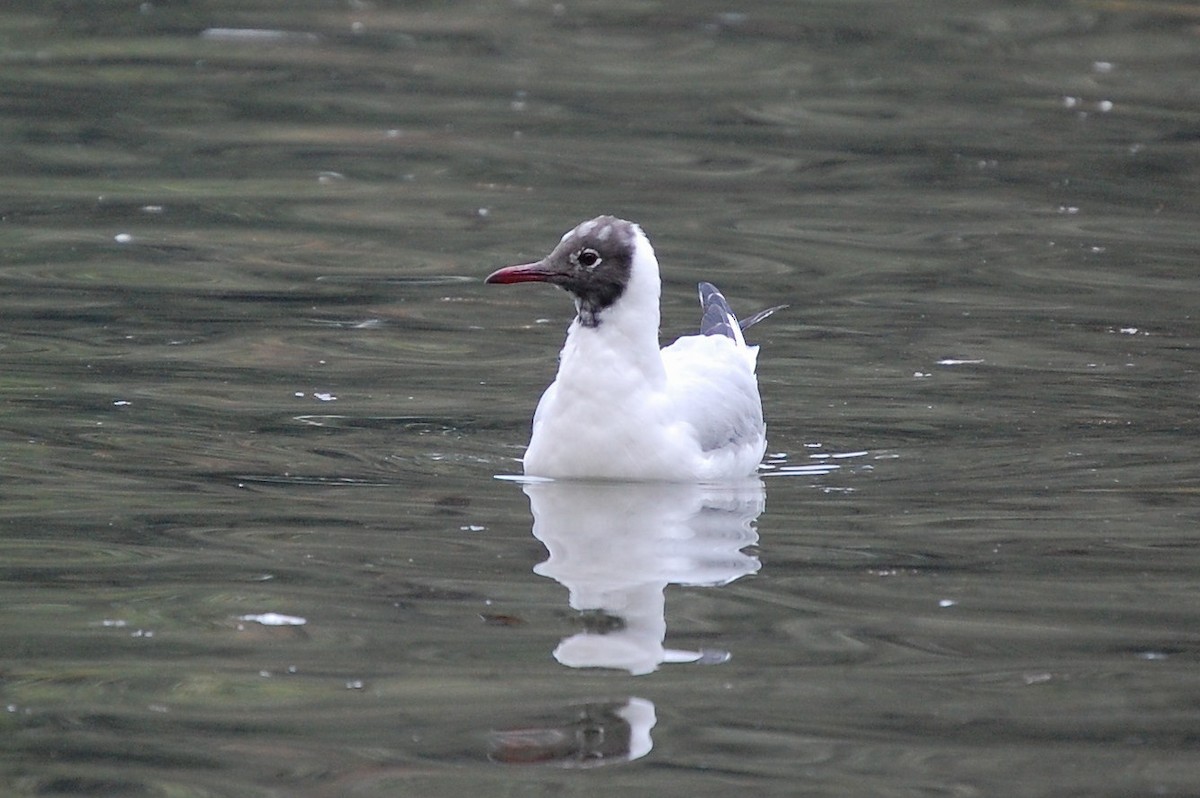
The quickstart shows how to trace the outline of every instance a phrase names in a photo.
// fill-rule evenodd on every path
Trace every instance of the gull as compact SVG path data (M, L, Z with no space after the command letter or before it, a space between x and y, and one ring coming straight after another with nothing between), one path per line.
M574 297L576 312L561 353L556 378L541 397L534 416L531 439L523 459L525 475L540 478L684 482L720 482L754 476L766 448L765 426L755 370L758 347L746 345L742 331L780 308L769 308L740 323L719 289L708 283L699 283L702 318L698 335L684 336L661 350L658 342L661 286L658 262L649 240L637 223L601 215L569 230L547 256L536 262L501 268L486 277L487 284L546 282L562 287Z

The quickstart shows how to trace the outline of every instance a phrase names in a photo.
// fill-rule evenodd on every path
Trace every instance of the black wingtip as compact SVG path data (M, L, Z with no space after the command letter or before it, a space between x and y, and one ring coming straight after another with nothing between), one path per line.
M757 323L762 321L778 311L786 309L791 306L787 304L783 304L759 311L752 316L739 322L740 328L744 331Z

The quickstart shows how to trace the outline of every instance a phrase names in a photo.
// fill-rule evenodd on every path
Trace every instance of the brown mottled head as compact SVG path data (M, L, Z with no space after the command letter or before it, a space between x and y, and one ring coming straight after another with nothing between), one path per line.
M582 223L566 234L552 252L540 261L502 268L487 277L485 282L504 284L537 281L558 285L574 295L580 321L585 327L599 325L599 314L620 298L629 282L636 242L641 232L636 224L610 216L601 216Z

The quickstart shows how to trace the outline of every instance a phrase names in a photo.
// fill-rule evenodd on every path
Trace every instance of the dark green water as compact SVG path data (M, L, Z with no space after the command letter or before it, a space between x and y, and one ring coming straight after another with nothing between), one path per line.
M1200 9L1188 3L528 3L8 3L0 19L0 793L17 796L682 795L1063 796L1192 795L1199 780L1200 401ZM567 297L549 289L499 290L480 283L492 268L540 254L578 220L612 212L643 223L664 263L664 338L693 329L697 280L719 283L740 313L787 301L792 307L755 328L771 455L761 491L529 487L493 477L513 474L570 314Z

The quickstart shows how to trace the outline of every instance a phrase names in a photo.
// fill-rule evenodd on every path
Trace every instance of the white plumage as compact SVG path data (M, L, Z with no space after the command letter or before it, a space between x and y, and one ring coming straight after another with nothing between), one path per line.
M588 478L643 481L710 482L753 476L767 446L755 368L757 347L745 345L742 331L720 292L705 282L699 287L705 316L701 334L683 337L662 350L658 344L660 281L658 263L649 241L638 225L606 215L577 225L542 261L500 269L487 278L488 283L551 282L575 295L577 314L568 331L556 378L539 401L523 465L526 475L562 479Z

